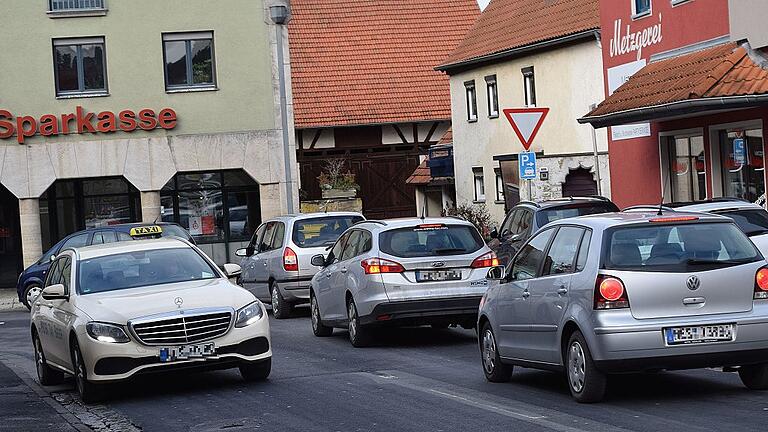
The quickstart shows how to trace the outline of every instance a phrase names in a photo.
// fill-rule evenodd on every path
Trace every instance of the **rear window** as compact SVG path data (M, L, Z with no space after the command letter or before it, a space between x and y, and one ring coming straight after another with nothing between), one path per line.
M402 258L415 257L457 255L477 252L485 243L474 226L460 225L426 224L417 226L386 231L381 233L379 243L381 251L387 254Z
M733 219L740 229L749 236L758 235L768 233L768 212L761 209L751 209L749 210L740 210L728 211L717 213Z
M615 212L619 211L615 204L609 202L586 203L572 204L545 209L541 210L536 213L536 217L538 226L543 226L550 222L567 218L606 213Z
M646 225L614 229L607 232L605 237L603 263L604 269L671 272L688 272L709 270L758 261L762 258L755 247L736 225L729 223L694 223L681 225Z
M345 230L356 223L364 219L360 216L327 216L323 217L298 220L294 222L292 237L294 243L301 248L307 248L327 246L332 245Z

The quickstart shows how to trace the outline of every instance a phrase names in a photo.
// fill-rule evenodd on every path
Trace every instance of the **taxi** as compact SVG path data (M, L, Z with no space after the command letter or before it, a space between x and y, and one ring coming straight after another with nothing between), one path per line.
M39 381L43 386L61 383L65 374L74 375L77 391L85 403L96 401L104 395L104 384L127 379L139 374L189 368L212 369L238 368L247 381L266 379L271 371L271 344L269 323L264 305L246 290L230 282L242 272L238 264L225 264L222 271L195 246L181 239L158 239L136 242L123 242L63 250L55 258L44 283L41 295L33 301L31 312L31 333Z

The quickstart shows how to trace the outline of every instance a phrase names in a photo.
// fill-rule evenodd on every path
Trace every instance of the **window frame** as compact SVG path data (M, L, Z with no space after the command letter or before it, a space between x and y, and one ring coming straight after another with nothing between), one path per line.
M213 30L205 30L203 31L175 32L165 32L161 34L164 80L166 93L197 91L203 91L218 90L217 60L215 53L215 36ZM212 68L211 66L212 83L207 83L195 84L192 59L191 44L194 41L210 41ZM166 45L167 42L185 42L186 74L186 84L180 85L169 85Z
M647 10L645 11L638 12L637 8L637 4L638 0L631 0L631 6L632 14L631 18L634 20L638 19L652 15L653 6L652 5L652 0L648 1L649 5ZM675 1L676 0L672 0L673 6ZM682 1L688 1L684 0Z
M467 121L471 123L478 121L477 102L477 93L474 79L464 82L467 113Z
M105 35L96 35L98 36L53 38L51 43L54 77L54 91L56 98L62 99L84 97L98 97L109 96L109 82L108 77L106 39ZM83 67L82 45L101 45L102 53L102 67L104 78L104 89L85 90L85 71ZM59 75L57 59L56 48L61 46L76 47L78 90L60 90Z
M544 253L545 258L542 262L538 273L540 278L547 277L553 277L570 275L575 274L583 270L584 269L577 271L576 265L580 254L583 239L587 230L585 227L574 225L558 225L556 230L547 246L545 254ZM557 239L562 230L568 228L579 229L580 233L576 248L571 263L571 270L563 273L550 273L544 274L546 261L550 258L550 254L552 251L552 247Z
M536 107L537 105L536 96L535 75L535 71L533 66L529 66L521 69L521 73L523 78L524 105L529 108Z
M498 98L498 84L497 77L494 73L494 75L485 76L486 86L486 91L488 114L488 118L498 118L500 113Z
M500 204L505 202L504 189L504 183L501 168L494 168L495 191L496 195L495 198L495 202Z
M485 188L484 170L483 167L472 167L473 179L474 202L478 203L485 202L487 196ZM482 193L479 192L478 187L478 179L482 180Z
M283 222L277 221L275 226L276 226L272 239L270 243L270 250L276 250L280 249L284 246L285 242L285 233L286 227ZM275 242L279 240L279 244Z
M509 281L528 281L540 278L544 263L550 247L559 229L559 226L554 226L543 230L539 232L534 236L529 239L520 248L514 258L509 263L507 275ZM527 246L529 246L534 240L547 233L551 233L550 236L542 249L542 259L535 270L536 274L532 277L527 279L518 279L514 278L515 273L514 268L518 261L520 256Z

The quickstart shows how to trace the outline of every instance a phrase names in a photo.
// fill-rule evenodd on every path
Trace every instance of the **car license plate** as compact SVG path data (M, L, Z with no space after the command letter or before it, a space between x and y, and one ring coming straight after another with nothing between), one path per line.
M719 325L695 326L667 328L664 331L667 345L674 345L703 343L722 342L733 341L735 324L721 324Z
M439 271L416 271L416 281L421 282L446 281L461 280L462 275L460 270L443 270Z
M217 355L214 343L207 343L209 344L189 345L185 345L169 347L161 347L159 353L160 362L170 362L180 360L184 360L209 357Z

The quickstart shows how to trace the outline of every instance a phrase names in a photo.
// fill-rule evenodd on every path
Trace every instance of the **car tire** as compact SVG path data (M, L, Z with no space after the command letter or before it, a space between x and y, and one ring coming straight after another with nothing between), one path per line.
M270 286L271 303L273 312L273 316L277 319L285 319L290 318L293 309L293 305L285 300L280 292L280 290L276 283L272 283Z
M39 381L41 385L46 386L57 385L63 382L64 378L64 375L62 371L52 368L47 364L40 339L36 332L33 335L33 342L35 353L36 368Z
M356 348L369 346L371 343L371 339L370 328L361 324L359 318L354 300L350 298L347 304L349 340L351 344Z
M486 322L482 328L481 337L479 341L482 365L485 377L489 382L497 383L508 382L510 379L514 369L514 366L503 363L498 352L496 340L490 323Z
M607 385L607 376L596 368L585 339L580 331L575 331L571 336L567 345L564 357L565 361L566 375L570 392L575 400L580 403L591 403L598 402L604 398Z
M40 285L33 283L26 287L22 295L22 303L26 306L28 310L31 310L32 302L37 296L41 293L42 289Z
M267 379L271 372L271 357L265 360L263 360L241 364L238 368L243 379L250 382L263 381Z
M324 325L320 316L319 306L318 306L316 298L312 291L310 294L310 302L311 322L313 334L318 337L327 337L333 334L333 328Z
M87 378L87 369L80 349L77 342L74 338L71 343L71 353L76 389L83 403L89 404L101 401L104 397L103 388L99 385L90 382Z
M738 373L743 384L750 390L768 390L768 363L753 365L739 367Z

